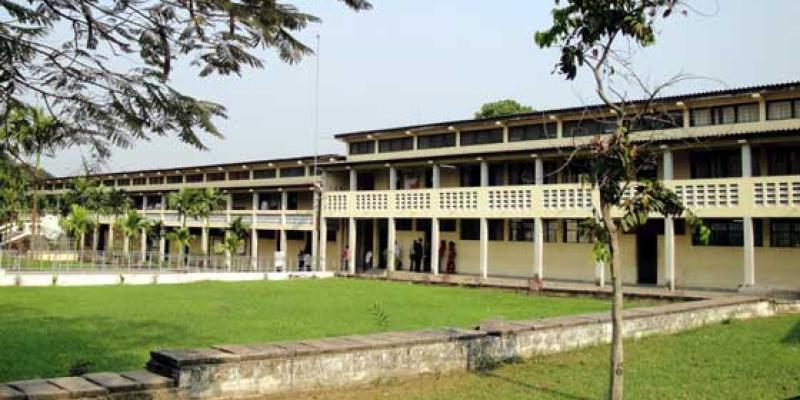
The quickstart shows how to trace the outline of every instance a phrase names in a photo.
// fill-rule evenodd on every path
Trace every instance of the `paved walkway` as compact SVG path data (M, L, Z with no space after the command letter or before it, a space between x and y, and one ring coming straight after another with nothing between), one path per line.
M531 289L531 281L525 278L511 277L489 277L483 280L479 275L459 274L442 274L436 275L428 273L401 271L388 272L379 268L354 274L341 274L339 275L370 279L379 279L405 281L435 284L447 284L469 286L483 286L527 290ZM736 291L712 290L675 290L671 291L666 288L655 286L625 285L623 289L625 295L636 297L653 297L678 300L696 300L739 295ZM585 294L590 295L607 295L612 293L611 285L599 286L595 283L568 281L544 280L541 290L545 292Z

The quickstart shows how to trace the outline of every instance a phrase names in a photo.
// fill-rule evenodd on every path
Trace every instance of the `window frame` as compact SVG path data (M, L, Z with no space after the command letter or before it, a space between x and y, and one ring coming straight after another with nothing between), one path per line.
M459 142L460 146L466 146L485 145L503 143L504 141L504 128L489 128L484 129L465 131L460 132ZM465 138L470 138L466 140Z
M406 151L410 151L414 150L414 138L410 136L405 136L405 137L382 139L378 140L378 153L386 153Z
M431 149L452 147L456 146L456 132L447 132L445 133L426 135L419 135L417 138L417 149Z

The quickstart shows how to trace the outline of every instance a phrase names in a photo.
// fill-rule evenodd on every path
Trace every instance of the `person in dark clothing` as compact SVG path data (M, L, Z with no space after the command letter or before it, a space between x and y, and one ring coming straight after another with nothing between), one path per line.
M420 239L414 241L415 257L415 261L416 271L421 272L423 269L422 261L423 259L423 241L420 237Z
M447 255L447 265L446 269L448 274L455 273L456 269L455 261L456 257L456 253L455 244L453 241L450 241Z

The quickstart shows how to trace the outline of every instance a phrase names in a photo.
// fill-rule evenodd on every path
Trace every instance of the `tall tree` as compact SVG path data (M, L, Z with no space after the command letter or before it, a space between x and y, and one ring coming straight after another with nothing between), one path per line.
M590 172L586 178L588 184L599 191L599 202L594 211L595 217L582 221L582 230L594 239L594 255L598 260L609 264L613 287L612 308L612 347L610 357L609 399L622 399L624 394L623 331L623 294L621 270L622 264L619 237L621 231L634 229L646 223L649 215L655 213L668 217L686 217L690 225L707 241L709 232L691 212L685 208L676 194L655 180L637 180L640 169L653 166L657 161L657 153L644 136L635 136L635 130L645 118L658 118L660 106L655 100L663 89L678 81L680 76L654 88L647 87L633 69L629 53L617 51L618 42L625 41L630 45L643 47L653 45L656 40L654 24L661 19L669 17L676 9L683 8L680 0L573 0L563 1L555 0L556 7L553 11L553 26L535 34L535 41L541 47L555 47L560 49L561 56L556 66L557 71L569 80L575 79L581 69L587 70L593 78L596 93L606 109L611 111L614 124L613 134L599 135L586 142L576 141L576 151L589 153ZM645 100L636 102L626 97L629 87L643 91ZM617 208L623 216L616 220L611 212Z
M130 261L130 243L131 239L143 234L146 236L151 227L150 221L135 210L129 210L124 217L116 221L117 226L123 234L124 238L123 247L123 251L127 260Z
M508 99L486 103L481 106L480 110L475 113L475 119L509 116L533 112L534 110L532 107L523 105L514 100Z
M76 250L78 250L78 258L81 259L84 245L85 234L92 225L92 221L88 211L78 204L72 204L68 214L61 222L64 229L76 239Z
M274 50L282 61L295 63L312 51L293 35L310 24L321 20L290 4L273 1L187 0L183 1L127 0L92 1L8 0L0 3L0 65L0 119L6 118L10 109L17 107L42 106L68 129L70 138L91 147L99 154L107 154L111 145L129 146L136 140L156 136L172 136L199 148L204 148L203 135L221 136L212 119L226 116L223 106L185 95L169 84L174 65L188 59L201 76L240 74L244 68L263 68L260 49ZM357 12L372 6L365 0L338 0Z
M67 144L67 137L64 136L62 126L56 119L40 108L36 107L27 108L18 106L10 109L5 119L0 120L0 139L6 152L19 161L19 165L27 167L27 172L31 177L32 185L31 198L31 249L35 250L40 206L39 197L42 175L41 160L43 155L48 156L53 154L55 150Z

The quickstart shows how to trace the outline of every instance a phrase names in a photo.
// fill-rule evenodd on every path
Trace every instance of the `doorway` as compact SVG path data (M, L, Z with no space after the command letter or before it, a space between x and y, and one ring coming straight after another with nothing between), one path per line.
M657 274L658 251L658 230L656 224L650 222L639 229L636 235L637 245L637 283L642 284L653 285L657 284L658 272Z

